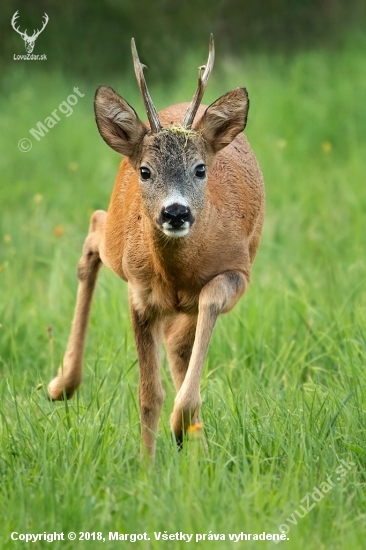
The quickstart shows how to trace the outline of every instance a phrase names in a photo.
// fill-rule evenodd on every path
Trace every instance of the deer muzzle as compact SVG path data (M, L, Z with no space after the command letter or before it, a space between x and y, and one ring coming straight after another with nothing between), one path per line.
M189 206L177 203L174 203L162 208L160 216L158 220L158 224L167 236L176 237L180 237L184 236L188 233L191 226L195 221Z

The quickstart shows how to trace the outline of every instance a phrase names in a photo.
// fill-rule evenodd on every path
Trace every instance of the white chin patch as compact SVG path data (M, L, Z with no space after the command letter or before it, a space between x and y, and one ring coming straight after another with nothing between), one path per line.
M188 234L189 230L189 225L187 224L188 225L178 229L174 229L166 227L163 226L163 230L164 234L170 237L179 238L184 236Z

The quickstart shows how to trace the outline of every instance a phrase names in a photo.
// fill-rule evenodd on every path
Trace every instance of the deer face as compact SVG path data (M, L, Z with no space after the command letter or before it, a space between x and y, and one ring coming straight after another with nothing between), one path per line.
M109 87L99 87L96 93L95 104L96 120L100 134L109 146L118 152L127 156L138 174L144 212L156 226L169 237L185 237L205 203L207 172L216 153L231 142L245 126L249 104L245 88L238 88L222 96L207 109L193 131L182 127L161 128L156 132L150 133L129 104Z
M118 152L127 156L138 174L144 212L156 226L169 237L185 237L205 203L207 172L216 153L231 142L245 127L249 103L245 88L238 88L220 98L207 109L193 131L183 127L160 128L157 132L149 133L147 127L140 120L132 107L109 87L99 87L96 93L94 105L99 132L108 145Z
M207 178L206 167L207 153L204 141L199 133L178 128L172 128L145 137L141 153L141 158L137 159L136 168L138 172L141 192L145 212L152 222L169 237L182 237L188 234L189 230L204 204Z

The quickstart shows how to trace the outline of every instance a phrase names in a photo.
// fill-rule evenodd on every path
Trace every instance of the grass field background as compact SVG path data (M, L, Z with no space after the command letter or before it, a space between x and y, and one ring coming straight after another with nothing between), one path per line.
M0 548L15 548L24 544L10 540L10 533L94 532L149 533L150 542L80 541L52 542L52 548L118 548L118 544L146 548L184 548L187 542L155 541L154 532L201 534L225 534L226 542L207 540L196 543L201 548L277 548L273 541L230 542L229 533L280 533L279 525L288 525L288 540L279 544L291 549L364 549L366 528L365 467L366 350L365 225L366 203L366 104L365 39L353 36L339 52L313 51L286 58L255 55L239 61L219 58L205 97L206 104L238 85L247 85L251 103L246 133L260 163L266 184L267 210L264 231L249 290L234 311L218 319L202 379L203 417L208 449L191 440L181 454L172 447L168 422L175 394L165 359L161 373L167 396L161 419L155 468L147 469L139 457L138 368L126 297L126 285L105 269L101 272L94 301L86 352L84 383L70 403L48 403L45 389L60 363L69 332L77 286L76 267L92 211L107 207L119 161L118 155L106 147L96 129L92 106L95 87L82 81L69 81L34 64L16 66L3 75L0 102L1 142L0 175ZM192 97L199 59L186 59L180 82L150 90L158 108ZM28 133L72 93L75 85L83 94L70 117L65 116L38 142ZM144 117L136 83L117 79L112 84ZM334 484L305 516L306 497L329 478ZM16 145L23 138L30 138L34 147L23 154ZM349 465L340 475L341 459ZM51 543L36 543L31 547L44 548Z

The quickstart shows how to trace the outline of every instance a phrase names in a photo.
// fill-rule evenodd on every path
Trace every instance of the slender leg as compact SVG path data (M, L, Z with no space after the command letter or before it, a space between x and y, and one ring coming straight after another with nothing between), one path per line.
M167 355L176 391L179 391L184 381L187 371L191 355L194 342L197 322L197 316L190 316L179 313L176 317L167 319L164 328L164 336ZM200 425L199 407L191 419L190 425ZM183 445L183 439L174 433L174 437L178 448L181 449Z
M160 371L161 321L153 318L149 318L143 314L134 307L130 291L130 306L131 316L139 363L140 374L139 395L139 403L141 419L141 434L143 447L142 451L154 458L156 443L156 439L160 414L164 398L164 394L161 382Z
M174 409L171 418L172 429L178 441L182 439L182 435L197 417L201 405L200 390L200 382L208 347L214 326L219 314L230 310L236 303L246 289L248 282L248 278L243 272L229 271L216 276L202 289L199 299L199 310L195 338L190 358L187 372L181 387L175 399Z
M56 400L61 400L65 397L70 398L81 382L82 374L82 364L87 330L93 294L99 270L102 264L99 253L101 242L103 237L106 212L102 211L95 211L91 218L89 232L84 244L82 255L78 267L78 275L79 283L78 287L76 305L69 338L64 358L63 364L59 369L57 376L51 381L48 387L48 393L51 399Z
M168 359L176 391L179 391L185 378L188 367L196 332L197 317L180 314L175 317L166 321L164 328L164 337Z

